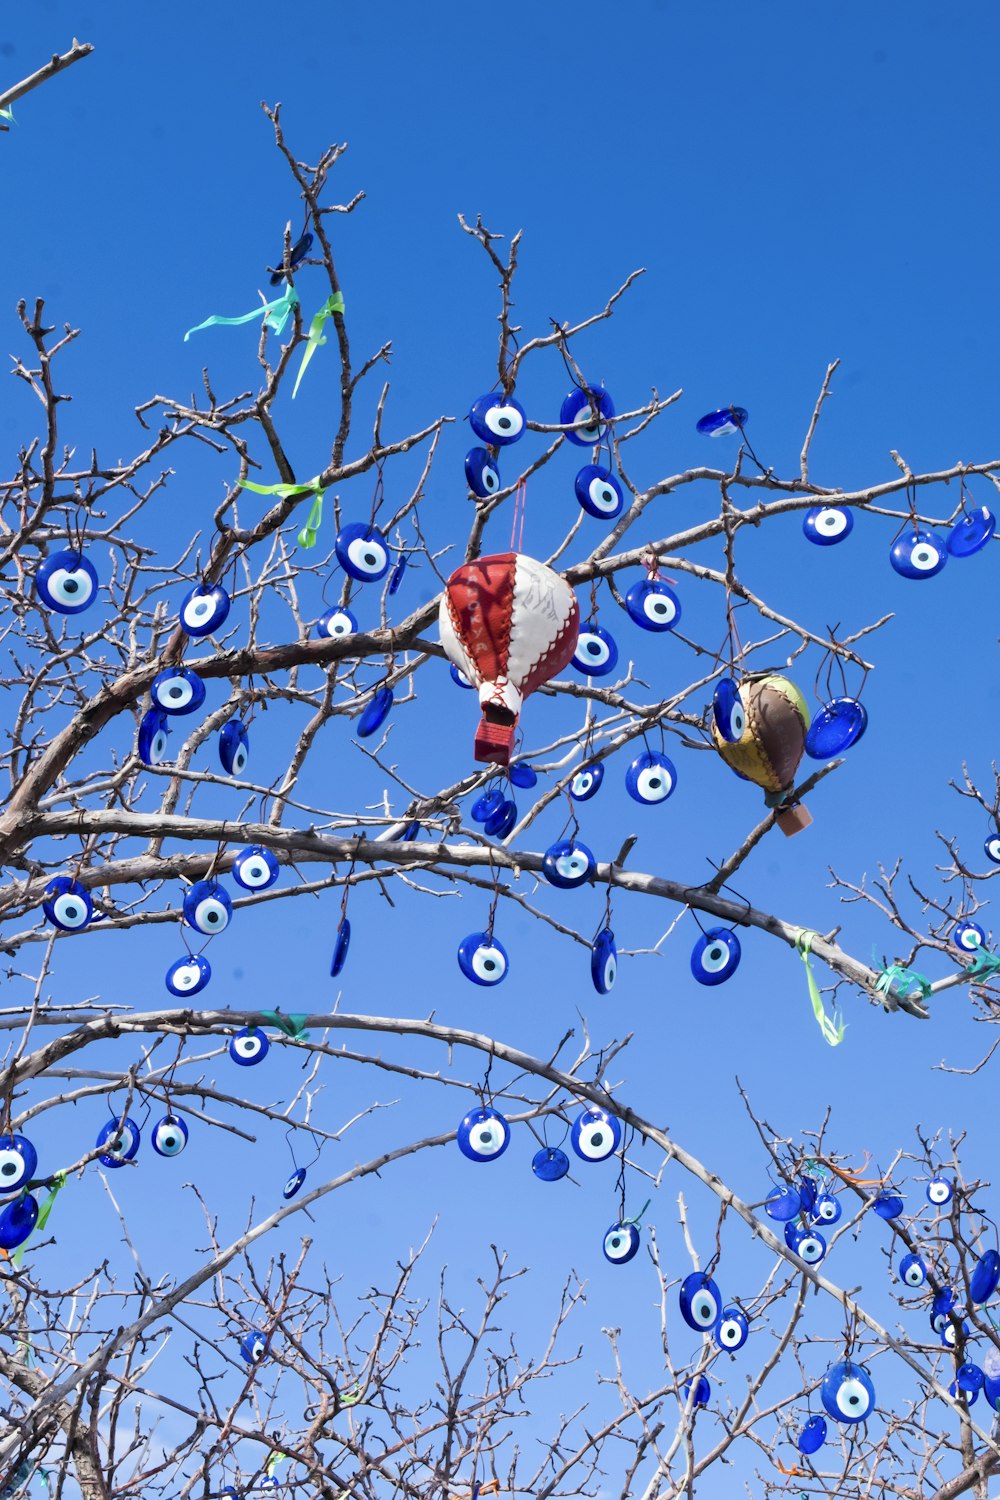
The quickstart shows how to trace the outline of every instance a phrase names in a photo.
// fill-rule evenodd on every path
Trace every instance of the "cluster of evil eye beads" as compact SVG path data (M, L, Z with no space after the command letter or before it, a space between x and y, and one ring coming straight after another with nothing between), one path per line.
M525 434L527 423L524 409L512 395L506 395L493 391L475 400L468 414L469 427L484 446L473 447L465 456L465 474L469 489L478 498L487 499L498 493L502 485L496 454L499 449L512 445ZM602 386L576 386L562 402L558 421L568 442L579 447L593 448L604 443L616 412L612 397ZM609 467L591 463L581 468L576 477L574 487L577 500L586 513L600 519L613 519L620 514L624 502L620 482Z
M483 1104L469 1112L461 1121L456 1136L459 1149L466 1158L477 1163L493 1162L505 1153L512 1137L510 1127L505 1117L491 1105ZM570 1146L579 1160L591 1164L602 1162L615 1155L621 1145L621 1126L614 1115L596 1105L584 1108L573 1122L570 1133ZM641 1236L638 1222L625 1220L611 1225L603 1237L602 1247L605 1259L619 1266L632 1260L640 1248ZM531 1161L532 1172L541 1181L548 1183L559 1181L569 1173L570 1159L560 1147L545 1145L536 1152Z
M889 559L892 567L902 577L912 580L931 578L942 571L949 557L964 558L974 555L986 547L996 531L996 516L986 505L967 511L963 503L963 513L952 525L946 538L913 520L905 524L890 545ZM807 540L817 546L828 547L844 542L854 529L854 516L850 508L828 504L810 507L803 520L803 532ZM737 432L743 433L748 417L746 408L731 406L708 414L696 423L699 433L715 437Z
M186 890L182 906L183 924L209 940L226 929L232 917L233 905L229 892L216 876L193 882ZM43 913L52 925L65 932L77 932L90 925L95 916L92 898L86 887L72 876L61 875L52 879L46 887L43 900ZM279 865L276 856L264 846L252 845L239 850L232 864L232 877L245 891L258 892L268 889L278 879ZM187 952L167 969L165 980L167 991L179 998L186 998L204 989L211 979L211 966L203 953Z
M6 1200L0 1211L0 1249L11 1251L24 1244L36 1226L39 1216L39 1203L32 1188L37 1186L38 1155L34 1144L23 1134L0 1134L0 1200ZM112 1117L98 1134L95 1145L100 1150L99 1161L104 1167L117 1168L136 1157L140 1143L140 1128L128 1118ZM179 1155L187 1144L188 1128L183 1119L173 1112L169 1112L152 1127L151 1138L154 1151L163 1158ZM43 1178L40 1185L51 1184L52 1179Z
M205 684L193 669L178 664L160 670L150 685L151 705L141 719L137 737L137 755L150 768L166 761L171 721L198 712L206 698ZM94 566L81 550L67 548L45 557L35 574L36 595L43 605L57 613L74 616L91 606L100 585ZM342 526L335 540L335 554L347 577L362 583L380 580L390 570L390 548L384 536L372 523L355 522ZM191 639L201 639L221 630L231 611L231 598L223 586L202 581L195 585L182 600L177 623ZM217 746L220 763L227 776L240 777L247 768L251 747L246 723L234 716L221 729ZM357 731L361 738L375 733L386 717L394 701L390 687L376 687L359 718ZM357 631L357 619L345 605L324 612L314 628L319 638L338 638ZM406 567L406 555L399 555L388 586L389 596L397 593Z

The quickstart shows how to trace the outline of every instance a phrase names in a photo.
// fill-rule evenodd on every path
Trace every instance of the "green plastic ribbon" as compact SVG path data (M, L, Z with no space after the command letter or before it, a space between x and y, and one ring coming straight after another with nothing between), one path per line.
M323 330L327 319L335 313L343 313L345 309L342 293L338 292L331 295L314 316L311 322L305 348L293 388L292 399L294 400L303 375L317 348L327 342Z
M285 1034L294 1039L308 1039L308 1032L304 1029L308 1013L284 1014L277 1010L271 1011L264 1011L260 1012L266 1022L277 1027Z
M896 963L882 969L876 981L875 992L892 999L907 998L915 988L919 990L920 998L925 1000L931 993L931 983L924 975Z
M976 951L965 972L971 977L984 979L1000 970L1000 955L988 951L980 947Z
M800 930L796 940L796 947L805 966L810 1003L824 1040L831 1046L837 1046L843 1041L846 1027L843 1020L835 1011L833 1021L826 1014L811 966L809 957L813 940L818 934L808 930Z
M20 1269L26 1249L31 1240L44 1230L53 1209L57 1195L65 1185L67 1180L65 1172L58 1172L54 1176L46 1201L40 1208L35 1227L31 1234L14 1253L12 1262L16 1269Z
M267 1462L266 1470L268 1478L272 1478L279 1465L287 1459L288 1455L280 1451L271 1454Z
M214 315L187 331L184 336L184 341L188 340L192 334L212 326L234 326L251 322L263 316L267 327L277 335L282 333L293 308L298 304L299 299L294 287L289 284L281 296L270 303L266 303L244 315L233 317Z
M306 549L314 546L322 522L324 489L320 487L318 475L305 484L288 484L282 483L269 486L260 485L248 480L243 481L243 488L262 495L284 498L313 493L315 497L306 522L298 535L299 544Z
M11 123L16 123L12 109L8 108L0 108L0 118L8 121Z

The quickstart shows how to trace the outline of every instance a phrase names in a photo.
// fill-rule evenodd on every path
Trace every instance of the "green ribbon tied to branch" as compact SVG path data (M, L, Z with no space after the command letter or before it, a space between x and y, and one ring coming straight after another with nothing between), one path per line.
M8 108L0 108L0 118L11 123L16 123L12 109Z
M233 326L244 324L263 317L267 327L277 335L282 333L294 307L298 305L299 299L294 287L289 284L280 297L269 303L265 303L246 314L234 317L214 315L187 331L184 336L184 341L188 341L192 333L200 331L209 327L222 325Z
M1000 955L988 951L981 947L976 949L971 962L966 969L967 975L973 978L986 980L1000 969Z
M335 313L343 313L345 309L344 299L339 291L330 296L313 317L308 333L307 342L292 391L292 399L294 400L303 375L317 348L327 342L323 330L327 319Z
M833 1020L826 1014L812 969L809 957L813 941L819 935L815 932L803 929L799 931L795 945L805 966L810 1003L824 1040L831 1046L837 1046L843 1041L846 1027L842 1018L835 1010Z
M264 1011L260 1012L266 1023L274 1026L293 1039L308 1039L308 1033L305 1028L307 1013L284 1014L277 1010L271 1011Z
M304 548L312 548L315 544L318 532L322 523L324 490L318 475L305 484L292 484L282 483L266 486L246 480L242 481L242 488L264 496L275 496L283 499L312 493L315 497L306 522L298 535L299 544Z
M925 999L932 993L932 986L926 976L896 963L883 968L879 974L875 984L875 992L883 995L889 1000L907 998L916 989L919 993L921 999Z
M271 1454L267 1462L266 1470L268 1478L272 1478L280 1464L287 1460L288 1455L280 1451Z
M12 1263L18 1270L21 1266L24 1254L31 1239L44 1230L52 1211L58 1194L67 1182L66 1172L57 1172L54 1176L46 1201L40 1208L34 1229L29 1237L17 1248L12 1257Z

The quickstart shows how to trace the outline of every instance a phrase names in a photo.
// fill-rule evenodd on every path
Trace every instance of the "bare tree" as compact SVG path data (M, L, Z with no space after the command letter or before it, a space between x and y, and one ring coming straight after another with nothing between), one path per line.
M41 1475L56 1497L75 1485L89 1497L143 1492L203 1496L304 1484L329 1496L451 1498L493 1491L655 1497L693 1494L710 1467L738 1463L751 1491L886 1496L982 1494L1000 1464L992 1408L1000 1345L979 1293L990 1276L981 1183L963 1180L957 1143L920 1139L913 1154L868 1175L827 1144L827 1129L796 1139L758 1120L763 1168L791 1211L785 1236L761 1199L742 1195L633 1106L610 1071L624 1044L567 1036L539 1057L477 1030L416 1016L194 1008L210 972L203 943L233 910L334 891L340 903L335 964L345 962L348 895L373 881L391 903L393 890L468 893L489 910L484 936L516 905L593 955L613 951L544 900L550 851L531 847L534 824L553 802L575 809L616 752L671 736L683 748L716 756L741 738L713 729L719 675L751 694L775 673L818 657L861 684L880 618L842 638L820 635L751 591L737 570L745 533L793 511L893 516L906 536L921 526L965 525L969 486L996 484L1000 459L915 474L895 453L898 477L846 492L811 478L809 452L837 366L826 371L803 439L799 472L785 478L761 464L735 407L720 414L740 436L729 467L696 466L640 488L630 475L630 447L679 397L653 390L641 405L609 416L581 367L586 332L611 317L639 271L595 311L529 334L513 321L520 235L507 246L479 220L460 228L479 247L499 281L498 402L511 401L528 358L561 355L582 404L560 424L526 421L542 449L511 481L470 487L470 521L460 560L424 505L447 413L412 432L390 431L387 384L368 392L389 345L357 359L330 235L361 203L328 201L343 145L301 161L286 144L278 108L265 111L302 203L304 231L289 227L260 318L257 391L218 396L206 368L202 396L154 396L136 407L145 445L126 461L79 458L61 436L60 356L78 335L47 322L42 302L19 304L26 346L12 373L39 399L41 435L24 443L0 495L8 788L0 816L1 903L11 998L0 1024L11 1035L0 1076L9 1189L2 1369L7 1424L0 1459L12 1494ZM49 1285L59 1235L47 1214L67 1182L98 1161L128 1166L140 1118L162 1107L155 1149L176 1154L187 1117L226 1132L292 1128L317 1146L381 1113L381 1102L333 1126L315 1116L321 1068L351 1066L503 1117L483 1151L496 1152L509 1125L535 1131L543 1154L547 1121L576 1129L589 1110L620 1163L620 1214L605 1251L622 1259L643 1236L624 1183L661 1193L664 1170L713 1203L715 1239L705 1248L678 1204L696 1289L707 1295L730 1239L747 1248L747 1286L698 1313L687 1278L661 1263L656 1232L643 1240L658 1303L663 1381L643 1395L615 1327L607 1331L593 1399L563 1411L557 1400L542 1438L536 1416L578 1360L572 1326L585 1296L570 1274L552 1312L550 1327L516 1339L500 1322L522 1274L499 1247L470 1313L451 1291L451 1272L431 1295L418 1289L433 1243L400 1258L391 1281L342 1290L307 1236L294 1256L270 1249L284 1222L407 1158L453 1144L457 1131L386 1130L373 1154L317 1184L289 1184L287 1201L275 1211L251 1206L236 1238L221 1237L210 1203L199 1266L183 1279L148 1275L119 1209L126 1256ZM630 668L554 679L538 689L566 709L558 735L517 752L519 807L495 762L446 785L417 785L394 757L386 707L414 699L445 656L434 627L440 596L397 614L393 582L410 565L443 583L448 569L481 556L487 521L517 499L572 437L593 435L597 477L617 476L625 501L591 547L581 513L546 563L585 598L595 627L600 602L614 619L635 580L658 583L664 570L717 600L718 642L689 641L692 677L660 699ZM981 937L965 942L987 876L947 836L941 895L885 871L874 886L840 878L846 899L873 901L900 935L900 952L877 969L836 940L735 896L730 885L763 839L800 822L812 788L842 763L779 778L764 813L697 887L627 863L628 840L613 860L594 861L591 885L612 895L638 892L720 923L752 929L826 967L834 1000L851 994L890 1011L927 1015L935 994L963 984L987 1020L997 1009L996 969ZM51 994L70 941L166 923L201 936L172 969L173 996L182 1003L65 1005ZM825 1274L825 1251L884 1220L879 1256L919 1258L921 1280L895 1282L907 1328L891 1322ZM169 491L178 455L194 451L225 485L209 540L185 535L171 557L146 539L151 502ZM310 773L322 727L342 719L391 788L380 807L318 805ZM278 397L335 360L339 396L322 471L307 478L297 472L278 425ZM364 489L364 534L380 540L378 625L357 629L355 581L314 550L329 523L341 534L351 513L340 496ZM50 1109L112 1094L111 1130L54 1171L25 1154L32 1120ZM272 1042L302 1057L299 1088L281 1107L244 1100L214 1063L228 1053L244 1063ZM653 535L653 501L698 483L719 497L716 514L666 535ZM257 781L242 732L254 714L279 708L284 748L281 775ZM945 1183L947 1199L889 1213L893 1186L922 1175ZM740 1378L721 1381L746 1321L762 1354ZM304 266L326 279L322 306L304 315L295 276ZM928 517L917 506L928 485L953 485L948 516ZM798 1440L807 1418L828 1411L830 1436L808 1454ZM205 682L226 684L228 696L204 717L166 711L200 706ZM982 793L969 774L958 791L1000 818L1000 785ZM317 630L309 601L322 578L340 588ZM221 771L194 765L196 752L216 735L226 745ZM485 792L508 808L492 828L472 812ZM181 580L195 612L177 620L166 591ZM928 980L916 966L932 950L948 961L945 976ZM818 1017L830 1042L838 1040L823 998L810 980ZM691 557L701 542L721 544L724 566ZM386 1036L414 1042L404 1061L379 1049ZM803 1320L808 1302L826 1308L826 1332ZM226 630L227 603L239 603L247 628ZM812 1198L832 1203L828 1244ZM687 1287L683 1328L677 1322L678 1280ZM359 438L358 410L371 409L371 433ZM837 1380L853 1382L836 1416ZM865 1382L902 1392L878 1401ZM237 870L237 900L220 879Z

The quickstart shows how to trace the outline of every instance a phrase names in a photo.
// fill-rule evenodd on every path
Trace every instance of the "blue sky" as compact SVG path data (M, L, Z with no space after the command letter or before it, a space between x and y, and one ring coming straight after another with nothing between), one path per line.
M34 3L0 21L0 78L13 82L79 35L96 53L16 107L17 127L0 141L5 232L0 245L0 328L5 352L25 353L14 303L44 295L51 320L85 330L61 368L68 440L116 458L137 448L136 402L197 387L205 364L224 395L256 384L254 329L182 333L209 314L248 311L297 206L258 102L282 100L289 143L310 161L332 139L351 143L329 189L343 203L363 188L366 202L336 229L337 256L356 354L394 340L387 431L398 436L445 412L460 418L495 376L495 276L455 215L524 234L516 308L527 334L595 310L634 267L648 272L579 355L624 408L682 386L685 393L638 449L633 472L642 485L710 457L693 424L707 408L741 401L757 453L780 471L792 470L827 362L843 360L812 454L816 481L846 488L891 477L893 447L917 470L997 457L994 59L1000 26L995 6L883 2L877 8L639 2L623 11L586 0L566 8L305 4L286 19L258 0L226 6ZM930 1023L884 1016L846 995L847 1041L831 1052L814 1028L799 960L758 933L746 935L740 973L718 992L699 992L686 968L696 929L686 916L659 956L626 961L613 996L597 1001L582 951L511 912L502 919L513 971L499 991L472 993L454 965L454 946L485 915L474 898L433 902L403 896L391 914L371 887L351 900L354 941L342 1007L447 1018L545 1052L583 1008L600 1040L634 1030L638 1040L620 1070L630 1099L751 1198L765 1167L733 1087L735 1074L781 1133L814 1127L832 1104L836 1146L890 1160L912 1124L967 1129L971 1167L984 1168L994 1091L988 1071L970 1080L932 1071L941 1058L967 1067L986 1044L961 990L939 1000ZM830 866L854 881L903 854L920 881L931 884L938 827L978 852L986 827L945 786L962 768L988 775L996 710L994 549L917 586L888 569L891 521L862 516L848 544L825 552L807 546L793 517L747 541L740 570L757 592L815 629L895 615L872 645L868 735L813 801L814 827L788 844L774 832L737 878L740 891L805 927L844 925L843 944L863 959L895 951L891 930L871 910L839 907L826 886ZM355 1195L361 1236L335 1235L347 1279L365 1276L372 1240L387 1264L440 1213L439 1252L466 1276L492 1240L533 1263L540 1307L570 1262L592 1279L592 1324L645 1319L654 1284L643 1261L609 1269L598 1246L614 1208L613 1180L547 1189L529 1177L525 1139L491 1169L466 1168L455 1149ZM758 818L759 799L708 756L678 751L679 791L661 810L636 809L616 773L588 810L582 833L601 858L637 831L633 866L698 882ZM246 1007L293 986L324 1002L332 904L276 905L216 944L214 1002ZM178 944L165 927L59 946L58 993L149 1003ZM391 748L402 769L428 789L467 766L475 715L442 673L423 701L399 713ZM237 1224L245 1210L244 1184L284 1181L284 1141L200 1143L194 1134L185 1162ZM186 456L147 525L168 552L205 527L232 471L198 453ZM282 424L299 476L314 474L328 452L334 387L330 350L321 350ZM460 421L446 433L424 509L436 545L461 544L468 519L460 466L468 431ZM381 789L340 724L321 741L311 792L336 808L362 805ZM572 455L561 454L529 496L526 548L542 554L573 518ZM456 1101L408 1094L340 1153L440 1123ZM639 897L615 901L620 946L650 948L675 915ZM566 380L555 354L528 369L519 396L538 419L555 421ZM716 511L717 491L690 487L657 503L654 535ZM628 640L649 679L666 690L690 662L678 643ZM7 384L0 409L8 465L38 420L28 391ZM721 635L720 601L684 583L691 633L714 646ZM121 1174L141 1230L156 1253L159 1232L145 1173ZM327 1092L345 1116L372 1095L372 1077L337 1069ZM246 1086L286 1094L295 1068L277 1052ZM650 1218L678 1259L671 1173ZM538 703L525 718L526 735L573 722L564 709ZM575 900L596 927L603 899L583 891L544 897L550 911ZM286 743L271 723L254 753L277 768ZM39 1133L58 1156L65 1122L52 1110ZM423 574L407 580L407 609L434 587ZM942 491L926 508L944 517L958 497ZM733 1281L746 1244L733 1233ZM364 401L353 452L367 440ZM503 515L487 541L506 546ZM307 309L319 283L301 279ZM555 813L537 835L557 837Z

